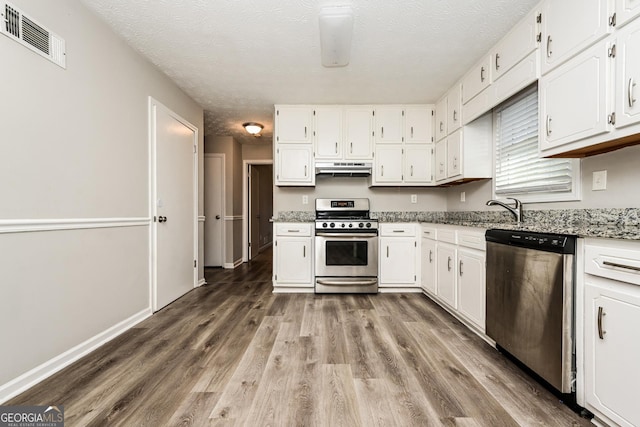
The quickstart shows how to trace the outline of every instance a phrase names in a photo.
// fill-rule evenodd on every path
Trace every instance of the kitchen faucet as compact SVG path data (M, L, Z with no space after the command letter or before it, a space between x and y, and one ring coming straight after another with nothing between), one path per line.
M517 224L521 224L522 214L522 203L518 199L512 198L506 198L509 200L513 200L516 204L512 207L498 200L490 200L486 202L486 206L498 205L503 207L513 214L515 217Z

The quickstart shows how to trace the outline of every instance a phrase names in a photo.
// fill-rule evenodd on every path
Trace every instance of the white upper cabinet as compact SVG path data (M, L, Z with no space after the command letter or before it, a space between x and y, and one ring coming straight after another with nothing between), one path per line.
M611 44L605 40L588 49L542 78L539 83L540 123L539 143L541 151L552 149L570 142L607 132L611 129L610 104L608 90L611 81L610 70L611 61L609 57ZM542 153L548 155L553 153Z
M442 99L437 102L435 109L435 123L436 127L435 129L436 141L440 141L442 138L446 137L448 133L447 126L447 117L448 113L447 98L445 95Z
M315 123L314 139L315 145L315 159L340 159L343 155L343 128L342 124L343 118L343 109L338 106L323 106L321 107L316 107L314 111Z
M462 103L465 104L490 85L490 72L491 56L487 56L478 64L463 78L462 85Z
M462 120L461 116L462 106L461 89L461 85L457 83L449 91L447 97L447 133L450 134L454 132L461 127Z
M626 24L631 21L635 18L640 15L640 0L616 0L616 25L618 28Z
M388 145L384 144L377 144L376 149L375 174L375 184L398 184L403 182L403 148L401 144Z
M306 106L276 106L276 143L310 143L311 141L313 115L313 108Z
M495 81L538 48L539 21L543 20L539 10L537 7L531 12L510 31L491 51L491 80Z
M405 159L404 164L404 174L403 178L405 183L433 183L434 178L433 173L433 164L434 144L415 144L405 146L404 151L404 155Z
M543 3L542 18L542 61L541 65L542 75L558 66L607 35L611 30L609 23L610 16L613 12L608 10L609 2L601 0L547 0Z
M438 141L435 146L435 180L440 181L444 180L448 178L447 171L447 139L443 139L445 140Z
M452 134L447 139L447 177L450 178L461 175L463 166L462 163L463 160L461 156L462 148L462 130L458 130Z
M311 144L276 144L276 180L275 184L279 186L311 186L315 185L315 176L313 168L313 153Z
M373 108L368 106L346 106L345 111L345 159L354 159L369 160L373 158Z
M403 136L404 110L402 106L380 106L375 108L375 121L376 125L375 132L375 140L377 144L384 143L388 143L393 144L398 143L402 143L404 140Z
M616 90L615 94L616 112L616 127L620 128L640 122L640 20L636 20L618 32L617 36L616 73ZM635 1L640 5L640 0Z
M405 107L405 133L405 142L410 143L429 143L434 142L434 131L433 127L434 119L434 108L432 104L427 106L409 106Z

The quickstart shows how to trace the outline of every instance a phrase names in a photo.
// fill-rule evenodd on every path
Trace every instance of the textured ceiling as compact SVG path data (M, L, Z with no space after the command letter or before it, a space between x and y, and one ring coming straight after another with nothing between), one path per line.
M537 0L278 0L82 0L130 44L164 72L205 109L205 136L231 135L244 144L270 141L273 127L273 104L384 103L433 103L526 13L539 1ZM351 4L354 11L354 29L350 64L342 68L323 68L320 62L318 13L322 5ZM240 124L247 121L257 121L265 125L262 138L258 139L246 135Z

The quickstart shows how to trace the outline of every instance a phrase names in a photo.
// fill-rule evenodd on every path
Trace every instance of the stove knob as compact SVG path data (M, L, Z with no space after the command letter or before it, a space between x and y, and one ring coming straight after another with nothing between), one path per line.
M343 224L342 222L341 227L344 228L345 226L344 222Z
M331 222L333 223L330 223L330 227L333 228L335 227L335 223Z
M322 224L322 227L325 228L329 225L325 222L325 223Z
M351 222L349 225L349 228L353 227L353 225Z
M371 227L371 223L366 223L366 227L369 228Z
M359 227L362 228L364 227L364 223L359 223Z

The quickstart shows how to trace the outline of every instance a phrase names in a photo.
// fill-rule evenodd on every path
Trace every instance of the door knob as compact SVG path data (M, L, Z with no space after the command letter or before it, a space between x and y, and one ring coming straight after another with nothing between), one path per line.
M222 217L220 215L216 215L215 218L216 219L218 220Z

